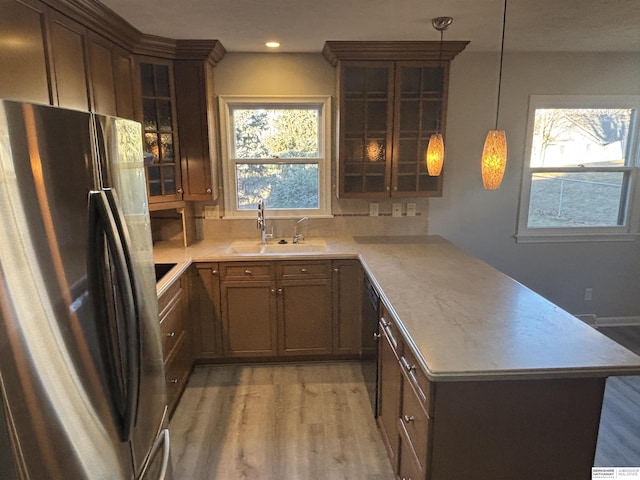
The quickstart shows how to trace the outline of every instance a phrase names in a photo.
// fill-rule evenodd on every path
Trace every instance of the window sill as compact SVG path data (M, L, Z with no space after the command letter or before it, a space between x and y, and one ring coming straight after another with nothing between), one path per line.
M548 233L543 233L537 234L527 233L525 234L515 234L516 243L562 243L585 242L612 242L635 241L639 234L637 233L585 233L581 234L577 233L572 234L566 233L558 233L554 234Z

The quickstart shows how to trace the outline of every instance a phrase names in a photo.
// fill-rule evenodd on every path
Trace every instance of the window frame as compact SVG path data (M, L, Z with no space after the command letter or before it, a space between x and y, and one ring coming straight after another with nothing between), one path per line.
M640 220L640 194L638 186L640 158L639 160L640 149L638 145L640 138L640 95L530 95L528 112L519 209L516 239L517 243L599 241L634 241L638 235ZM560 109L562 108L570 109L589 108L621 108L634 109L631 119L626 155L629 160L628 165L617 167L530 167L533 144L535 113L537 109ZM542 172L588 172L596 170L601 171L625 172L628 177L626 196L625 220L623 225L615 226L555 227L528 227L528 219L533 175Z
M240 219L255 218L257 213L253 210L238 210L237 193L236 163L270 163L297 164L318 163L318 209L270 209L267 200L265 209L267 218L298 218L304 216L316 218L331 218L331 100L331 96L247 96L225 95L219 97L221 142L222 173L225 208L223 219ZM319 112L318 133L318 157L306 159L276 158L252 159L240 159L231 157L231 152L234 152L234 138L232 132L232 109L237 108L277 108L278 106L289 107L299 106L303 108L317 107Z

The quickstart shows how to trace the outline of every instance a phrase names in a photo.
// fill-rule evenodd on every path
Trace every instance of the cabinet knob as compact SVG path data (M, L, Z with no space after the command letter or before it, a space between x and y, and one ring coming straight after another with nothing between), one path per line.
M211 275L217 276L219 272L218 271L218 270L213 269L211 273L213 274Z
M414 416L410 415L405 415L404 418L405 423L410 423L414 422L415 418Z
M166 336L166 337L171 338L173 338L175 336L175 332L169 332L171 333L167 333Z
M377 332L374 332L373 335L373 339L375 340L379 340L381 338L381 334Z
M181 194L185 192L184 191L182 188L178 188L177 192Z
M337 273L339 272L339 268L334 268L333 271Z
M394 187L393 191L396 192L398 191L398 187L396 187L398 186Z
M248 270L248 269L244 271L245 276L246 275L250 275L252 274L251 270Z
M211 188L207 188L206 191L206 193L210 194L212 193L212 189Z
M180 381L179 380L178 378L174 378L170 380L170 383L175 384L176 384Z
M270 291L271 294L275 294L276 292L276 290L272 288Z
M389 192L390 191L390 187L386 187L386 191Z
M300 271L302 273L307 273L307 269L305 268L301 268Z
M283 292L283 288L278 288L278 294L282 294Z

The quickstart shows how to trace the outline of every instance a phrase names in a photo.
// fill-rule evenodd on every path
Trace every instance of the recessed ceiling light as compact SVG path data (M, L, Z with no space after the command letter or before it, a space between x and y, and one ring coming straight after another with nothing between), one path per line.
M269 48L278 48L280 47L280 43L276 41L269 41L265 43L265 46Z

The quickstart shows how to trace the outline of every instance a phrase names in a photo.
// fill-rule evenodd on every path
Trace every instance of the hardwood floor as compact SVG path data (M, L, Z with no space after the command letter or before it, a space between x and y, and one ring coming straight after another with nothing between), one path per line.
M640 466L640 376L630 376L626 377L611 377L607 380L595 460L595 466ZM634 326L626 327L603 327L598 330L629 349L640 355L640 327Z
M170 425L172 433L172 451L175 477L182 480L273 479L301 480L326 479L391 480L395 478L375 423L357 362L277 365L225 366L200 366L195 369Z

